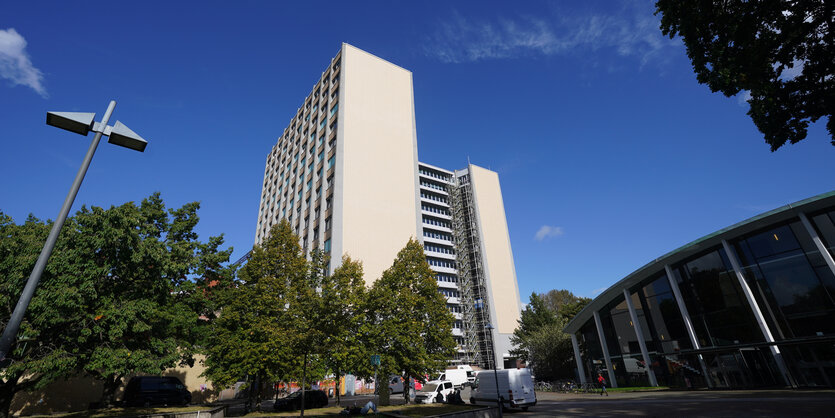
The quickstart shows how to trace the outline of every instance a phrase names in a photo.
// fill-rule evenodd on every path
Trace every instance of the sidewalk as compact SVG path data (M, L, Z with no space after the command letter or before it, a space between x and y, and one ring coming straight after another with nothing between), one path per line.
M835 398L835 390L813 390L769 389L766 390L666 390L635 392L609 392L609 396L601 396L599 391L586 393L535 392L538 400L557 401L568 401L575 402L580 401L601 402L610 401L667 399L673 398L684 399L712 399L767 398L771 399L778 398L783 398L787 399L812 397Z

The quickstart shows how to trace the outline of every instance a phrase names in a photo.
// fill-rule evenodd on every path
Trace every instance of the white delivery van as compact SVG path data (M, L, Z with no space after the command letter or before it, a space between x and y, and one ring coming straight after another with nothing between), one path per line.
M476 379L470 397L470 404L493 406L497 405L497 398L500 397L504 408L521 408L524 412L531 406L536 405L536 396L532 377L529 369L525 368L494 371L490 370L477 372ZM496 383L498 379L498 394Z
M460 369L447 369L442 372L435 380L447 380L452 382L455 388L460 388L466 385L470 384L468 377L468 372L464 370Z
M453 394L454 390L452 382L448 381L434 380L428 382L422 386L422 388L416 392L415 401L417 403L429 404L441 401L445 401L448 400L449 396Z
M456 368L459 370L464 370L466 373L468 381L470 384L474 383L475 379L475 374L476 374L472 367L469 365L458 365Z

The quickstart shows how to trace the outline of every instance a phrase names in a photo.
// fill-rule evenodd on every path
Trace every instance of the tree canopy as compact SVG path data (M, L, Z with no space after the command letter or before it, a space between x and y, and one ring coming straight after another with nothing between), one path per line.
M531 293L530 302L522 312L518 325L511 339L514 348L511 352L531 367L539 380L552 380L574 378L574 372L573 349L569 334L563 332L564 326L592 299L574 296L569 290L552 290L544 294Z
M231 279L231 274L220 264L228 261L232 249L221 251L222 237L213 237L204 243L199 241L196 232L198 203L189 203L178 209L167 210L158 194L153 194L137 206L132 202L108 209L84 207L66 222L21 326L17 341L11 351L12 364L3 371L0 386L0 416L7 413L11 398L18 390L42 387L58 378L65 378L84 373L104 381L103 404L112 403L122 377L136 373L158 374L181 363L191 363L205 335L206 324L213 314L214 302L206 296L211 284L217 285ZM7 216L0 215L0 289L0 314L5 325L43 244L49 225L30 216L23 225L14 225Z
M227 303L223 306L217 320L212 325L212 331L207 345L204 375L218 387L227 387L248 376L264 381L276 381L284 379L295 371L292 367L300 365L294 350L297 346L291 327L291 316L288 307L295 306L292 284L303 281L308 272L308 265L288 222L284 221L273 227L270 235L260 245L253 248L251 256L246 265L240 269L236 283L226 290L228 294L223 298Z
M430 268L426 260L422 245L416 239L410 239L404 248L399 251L391 267L384 271L381 278L375 282L370 291L369 298L368 317L364 325L364 332L370 340L370 349L381 355L380 375L383 383L390 374L401 374L406 381L411 378L421 381L425 380L424 376L444 368L447 360L454 355L455 342L451 331L454 318L447 308L445 299L438 290L434 272ZM386 390L389 385L381 383L381 389ZM408 403L408 390L404 390L404 396Z
M336 397L339 405L339 386L340 378L348 373L366 377L371 375L369 364L369 353L360 331L366 308L365 302L367 293L364 280L362 263L354 260L347 255L343 257L341 265L335 269L333 274L324 278L322 282L322 306L323 314L321 318L322 338L322 358L327 369L334 375L337 384Z
M835 146L835 120L832 116L835 109L835 16L833 2L814 0L784 1L704 0L657 0L656 14L661 13L661 31L670 38L681 35L699 82L707 85L714 92L721 92L729 97L744 91L750 92L748 113L774 152L788 141L793 144L806 138L808 125L822 118L828 118L826 127Z

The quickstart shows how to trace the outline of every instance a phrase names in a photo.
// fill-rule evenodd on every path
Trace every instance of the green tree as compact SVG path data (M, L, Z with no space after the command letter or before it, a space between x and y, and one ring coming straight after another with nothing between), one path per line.
M11 366L2 371L3 381L0 387L0 413L7 414L9 397L21 388L40 388L56 379L85 373L104 380L103 403L111 404L123 376L136 373L158 374L179 364L192 362L205 328L205 314L211 314L211 305L205 296L209 282L219 283L229 276L221 263L227 261L231 250L219 251L223 238L213 237L206 243L199 242L193 230L199 220L196 214L199 204L192 202L179 209L166 211L159 194L154 194L137 206L131 202L105 210L97 207L83 208L66 222L22 325L17 343L13 346ZM4 232L0 236L0 284L3 288L2 313L5 323L43 244L49 226L31 217L24 225L16 226L6 217L1 221Z
M541 380L554 380L566 378L573 378L573 350L569 334L563 332L565 325L592 299L574 296L569 290L552 290L544 294L531 293L530 302L522 312L521 317L512 337L511 341L514 346L512 353L530 365L535 371L537 378Z
M404 248L399 251L393 263L372 286L369 297L368 319L363 327L371 346L381 357L378 388L386 393L389 386L385 383L390 374L401 374L406 382L411 378L421 381L425 380L424 376L444 368L447 360L454 355L455 342L451 331L454 318L447 308L445 299L438 291L434 273L427 263L422 246L417 240L411 238ZM409 400L409 391L404 389L404 399Z
M41 288L34 296L8 357L12 361L0 369L0 417L7 418L11 402L15 394L23 390L40 389L58 378L74 374L79 366L77 357L68 352L72 349L63 343L65 321L55 314L68 302L62 297L74 291L69 288L67 293L47 294ZM2 329L6 326L27 279L33 268L51 226L30 215L23 224L17 226L9 216L0 212L0 314ZM59 277L55 263L47 264L40 283L48 283ZM66 247L63 235L59 239L52 257L59 258ZM52 303L43 303L43 299L51 299ZM60 318L51 321L47 318Z
M63 261L77 282L69 285L55 281L44 284L43 292L58 293L73 289L74 304L82 308L76 322L67 326L85 372L104 381L102 402L106 405L114 404L116 391L125 376L138 373L158 374L179 364L193 364L193 356L199 349L206 325L205 314L211 314L211 306L206 303L205 295L210 283L222 281L226 270L221 264L228 261L232 248L221 252L222 237L213 237L206 243L200 242L194 229L199 221L197 214L199 203L194 202L167 211L157 192L137 206L131 202L108 209L82 207L73 220Z
M322 357L326 367L335 376L337 403L340 404L340 378L350 372L362 376L371 375L367 365L369 354L360 335L360 328L365 315L366 290L361 262L352 260L349 256L344 256L341 265L335 269L332 275L323 279L321 291L323 315L321 324L323 332Z
M321 290L324 284L327 270L328 260L326 254L317 249L311 252L311 259L306 268L306 274L299 275L289 282L287 312L287 326L289 333L289 339L288 344L291 350L292 366L290 377L301 382L301 416L305 415L304 393L309 378L322 378L326 373L323 355L325 335L325 313L328 308L324 303ZM297 243L299 237L293 235Z
M657 0L656 14L661 13L661 31L670 38L681 35L699 82L707 85L714 92L721 92L730 98L744 90L750 92L749 114L773 152L788 141L793 144L807 137L807 126L821 118L828 118L826 127L835 146L835 120L832 116L835 105L835 38L832 2L815 0L784 1L704 0Z
M291 284L303 281L309 267L287 220L283 220L272 228L270 235L259 246L255 246L247 264L239 270L238 278L221 298L227 302L214 322L206 349L206 369L203 375L219 387L228 387L242 378L250 376L259 382L280 380L292 374L299 361L294 356L295 341L290 324L292 318L288 309L294 302ZM261 385L256 385L256 389L250 392L259 406L261 398Z

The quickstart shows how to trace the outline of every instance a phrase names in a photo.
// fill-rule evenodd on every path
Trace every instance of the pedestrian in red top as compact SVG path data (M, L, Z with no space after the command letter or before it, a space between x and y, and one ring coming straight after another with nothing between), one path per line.
M606 381L604 377L599 372L598 377L598 383L600 384L601 388L601 396L603 396L604 392L608 397L608 393L606 390Z

